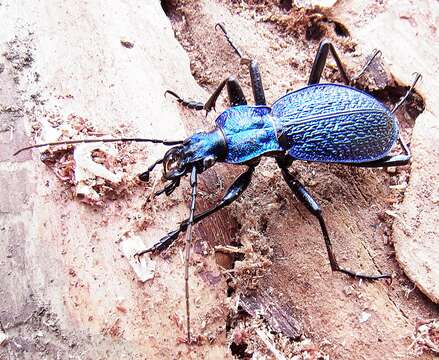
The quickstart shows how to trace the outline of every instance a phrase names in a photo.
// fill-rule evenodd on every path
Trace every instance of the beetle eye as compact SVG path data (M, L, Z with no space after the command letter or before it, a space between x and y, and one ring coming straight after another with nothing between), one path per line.
M178 177L185 173L185 165L183 159L184 153L181 147L177 147L169 150L165 155L163 163L164 169L164 176L166 179L170 179Z

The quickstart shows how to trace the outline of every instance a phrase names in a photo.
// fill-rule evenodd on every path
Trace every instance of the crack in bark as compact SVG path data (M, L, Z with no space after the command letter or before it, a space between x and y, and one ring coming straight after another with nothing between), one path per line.
M381 269L380 268L375 260L375 255L374 257L370 250L367 246L363 240L361 240L361 244L364 249L367 253L374 266L377 270L378 272L382 273Z
M388 300L392 304L395 309L407 322L408 323L410 323L409 317L397 304L386 291L386 296ZM382 272L380 268L376 262L374 257L369 249L363 241L361 241L362 246L363 246L375 267L381 274Z
M392 304L399 314L401 314L403 317L407 322L407 323L411 324L409 317L397 304L391 297L389 294L386 294L388 299Z

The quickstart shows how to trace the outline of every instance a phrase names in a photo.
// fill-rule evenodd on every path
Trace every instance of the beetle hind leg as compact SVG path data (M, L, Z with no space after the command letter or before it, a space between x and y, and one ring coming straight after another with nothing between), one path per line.
M278 163L281 169L283 178L299 200L305 205L312 215L316 217L319 222L324 239L330 263L332 270L341 272L351 276L368 280L375 280L383 278L391 278L391 274L382 274L370 275L357 272L344 268L339 265L334 253L331 240L330 239L322 213L320 206L318 204L305 188L288 170L280 159Z
M354 164L355 166L364 167L383 167L400 166L407 165L410 161L411 157L411 153L409 148L403 139L400 132L399 136L398 141L404 153L405 154L393 155L388 155L378 160L373 161L359 164ZM408 97L413 91L417 83L422 77L419 73L415 73L415 78L406 93L401 99L395 106L391 112L395 113L401 105L405 102Z
M369 58L369 59L365 64L360 72L354 77L350 79L346 72L343 64L333 44L327 40L323 40L320 44L319 48L316 54L314 62L312 66L311 73L308 81L308 85L314 84L318 84L322 76L323 70L326 64L328 55L330 52L336 63L338 69L342 77L343 81L346 85L351 85L355 83L365 72L370 65L377 56L381 55L381 50L375 50Z

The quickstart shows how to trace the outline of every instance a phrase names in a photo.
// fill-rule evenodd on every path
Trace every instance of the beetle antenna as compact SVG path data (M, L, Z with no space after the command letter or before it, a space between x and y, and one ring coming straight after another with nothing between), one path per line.
M413 73L416 75L414 80L412 84L409 89L404 96L395 106L392 110L391 113L394 114L398 109L406 100L408 97L413 91L416 84L422 77L422 75L418 73Z
M179 140L175 141L169 140L152 139L144 138L113 138L111 139L91 139L73 140L69 140L57 142L53 142L38 144L33 145L21 148L12 155L16 156L23 151L35 148L38 148L46 146L69 145L70 144L93 143L97 143L101 142L105 143L112 142L146 142L162 144L167 146L171 146L181 144L185 141Z
M192 229L194 221L194 215L196 203L197 185L197 170L195 166L194 166L191 173L190 180L190 184L192 188L192 197L190 209L190 216L188 222L188 229L186 242L185 249L185 291L186 301L187 333L187 343L190 344L191 343L190 322L190 314L189 291L189 262L190 254L192 239Z

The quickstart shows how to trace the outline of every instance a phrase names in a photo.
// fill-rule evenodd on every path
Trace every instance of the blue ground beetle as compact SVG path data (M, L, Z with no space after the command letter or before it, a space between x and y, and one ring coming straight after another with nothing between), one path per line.
M319 222L325 243L331 268L352 276L371 280L391 277L390 274L367 275L343 268L337 262L321 209L317 202L288 169L294 160L342 164L359 167L384 167L407 165L411 159L410 151L400 136L395 112L413 90L420 77L419 73L406 94L391 111L376 99L352 86L373 60L381 52L375 51L358 76L350 80L333 45L326 40L321 43L316 55L308 82L308 86L288 93L273 103L271 107L267 106L258 65L254 60L245 59L230 39L223 25L216 24L241 60L248 64L255 105L248 105L238 81L232 75L222 82L206 103L185 100L169 89L165 94L173 95L184 107L196 110L212 111L222 90L226 87L231 106L216 118L214 130L207 132L198 132L183 141L172 141L137 138L66 141L61 144L87 142L134 141L160 143L172 147L157 161L138 177L143 181L148 181L150 173L158 163L163 165L163 178L169 182L164 188L156 193L169 195L179 186L181 177L190 174L192 197L189 218L181 223L177 229L169 233L150 248L138 254L161 251L170 246L180 233L189 230L186 245L186 260L189 256L192 235L191 226L235 201L246 189L250 183L255 169L263 155L274 157L289 188ZM197 175L211 167L217 162L248 165L248 169L233 182L217 205L203 212L195 214L195 200L197 192ZM345 85L329 84L319 84L329 52L333 57ZM188 268L186 263L185 279L188 341L190 342ZM398 140L405 154L390 155L391 150L396 144ZM60 144L53 143L30 146L19 151L35 147Z

